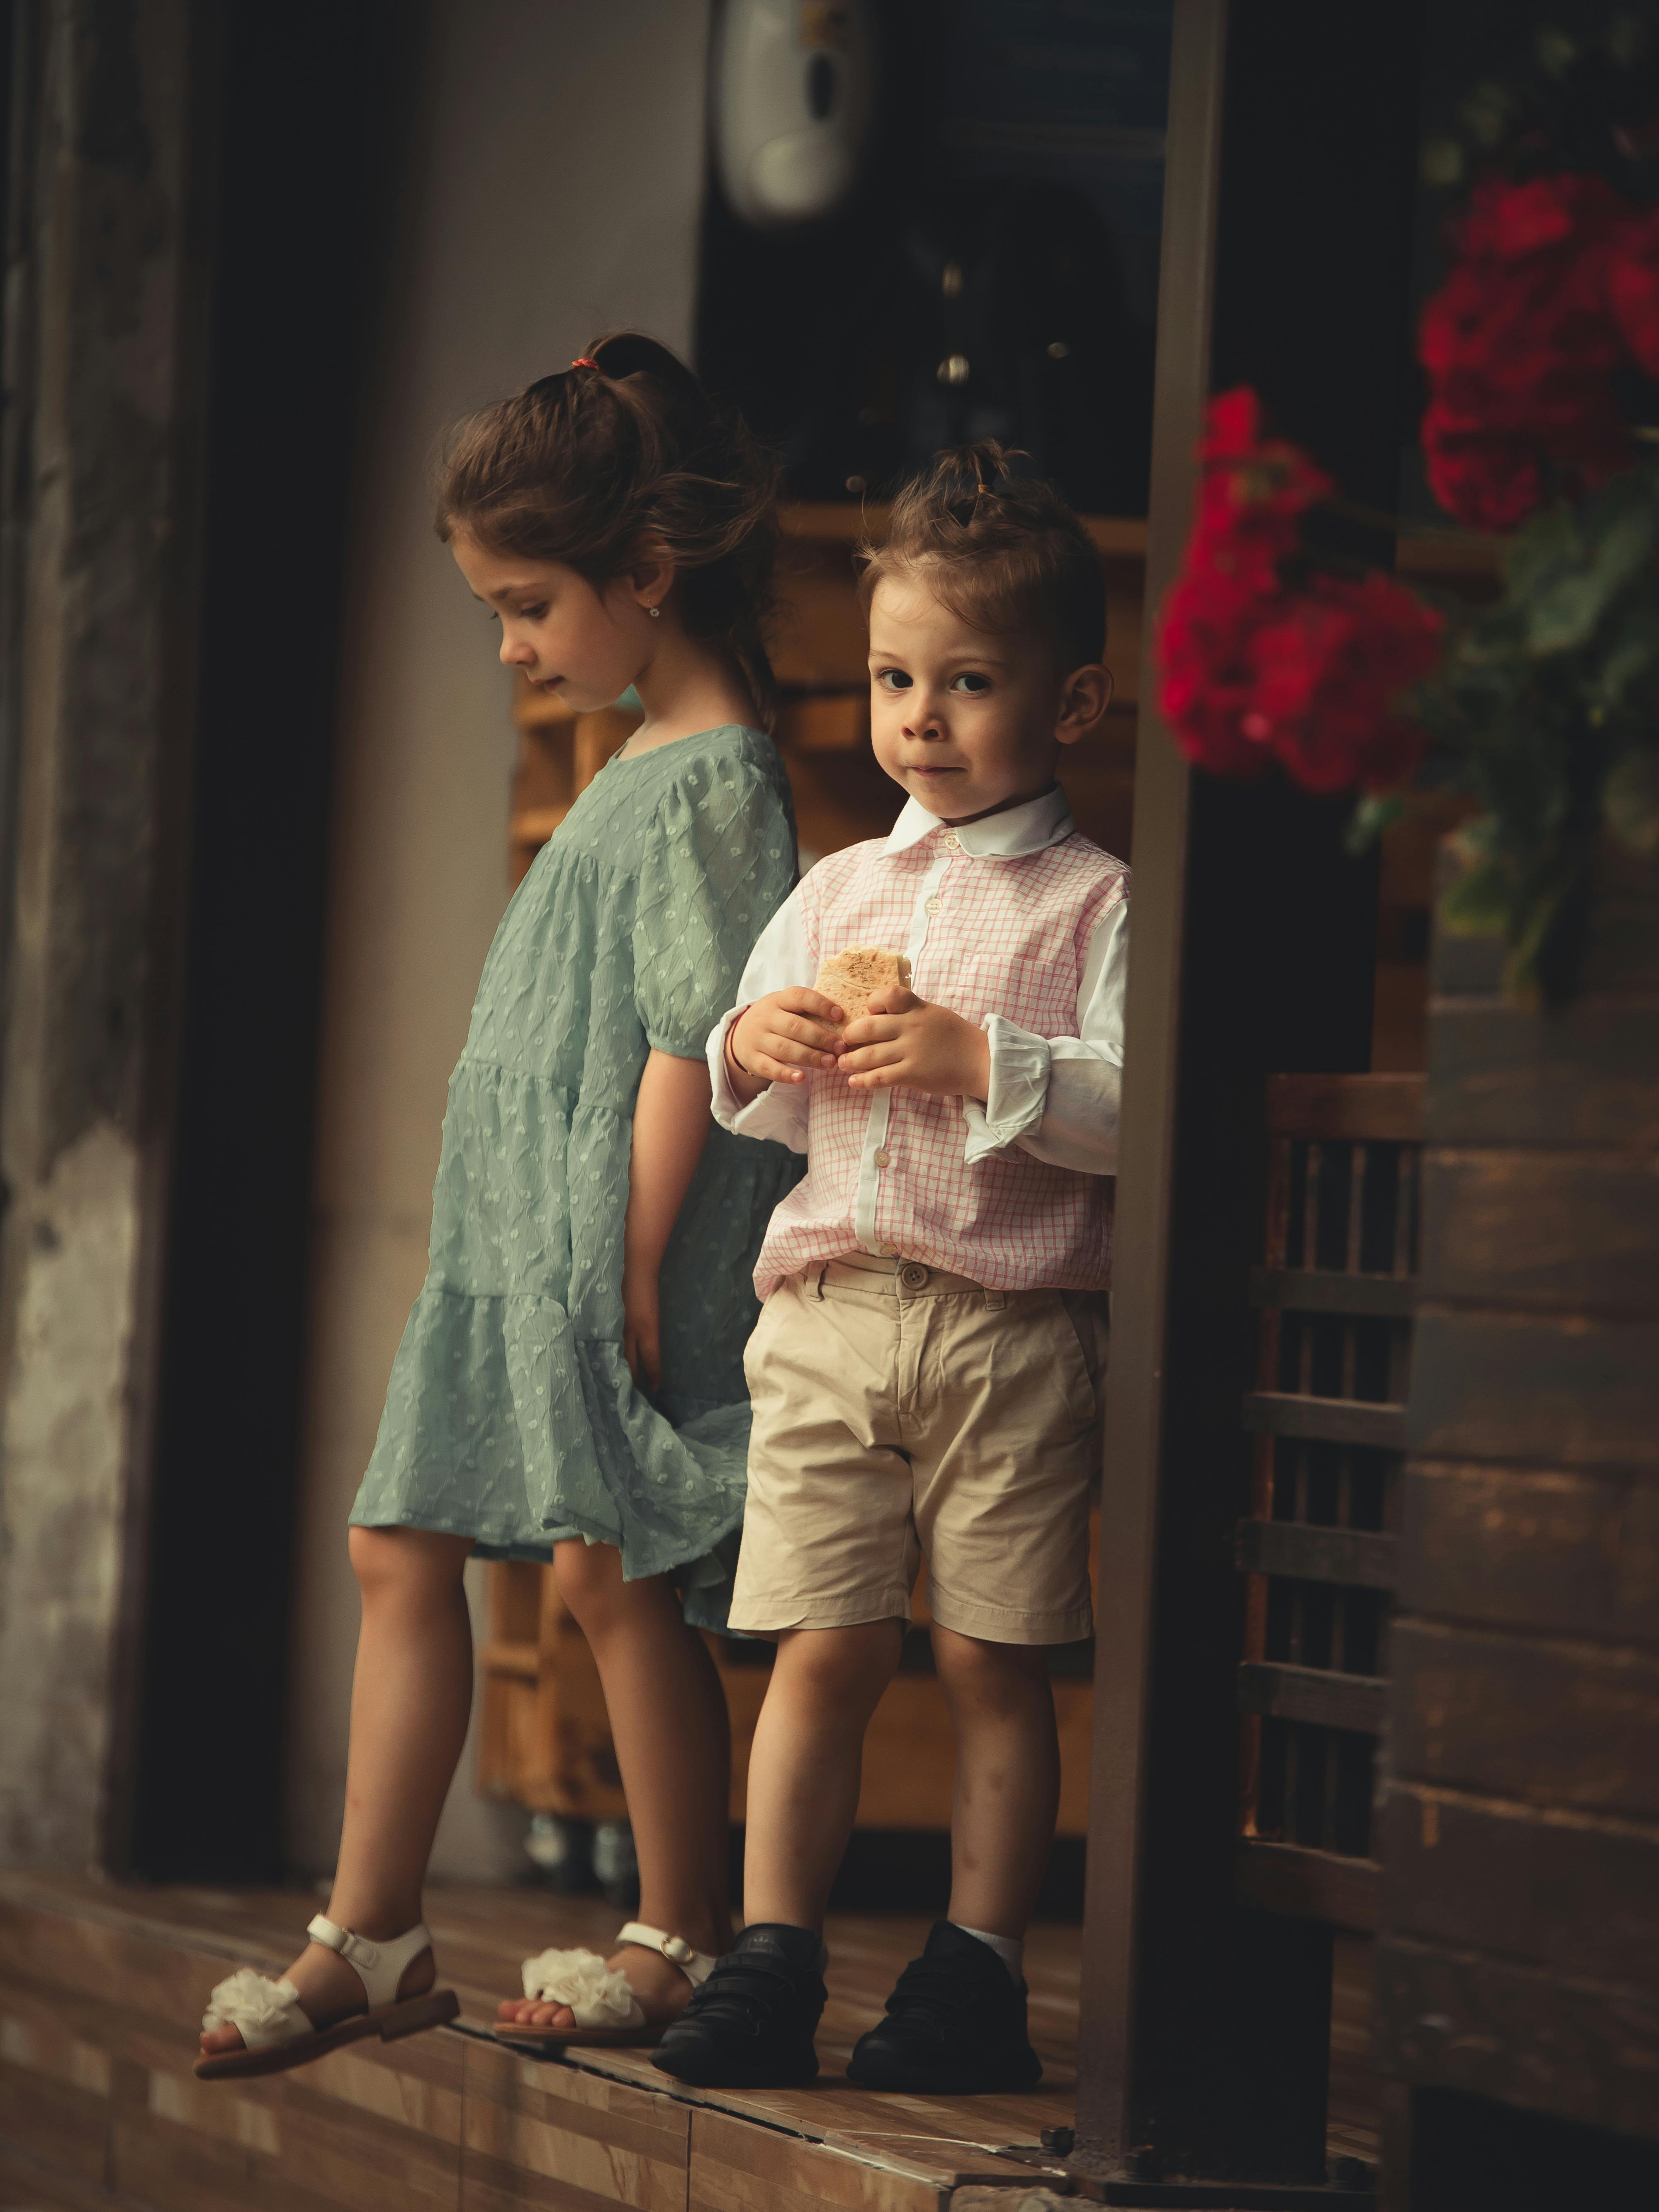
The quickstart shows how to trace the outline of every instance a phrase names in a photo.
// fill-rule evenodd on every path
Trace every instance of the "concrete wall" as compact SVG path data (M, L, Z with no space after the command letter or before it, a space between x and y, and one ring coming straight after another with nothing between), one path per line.
M706 1L438 0L422 114L393 263L351 562L319 1112L310 1358L295 1652L289 1849L301 1866L331 1866L341 1809L357 1600L344 1553L344 1519L373 1443L391 1358L422 1275L447 1079L461 1044L482 960L504 904L510 690L494 658L496 635L430 532L425 477L434 443L449 421L567 362L604 326L635 324L684 349L690 342L702 175ZM522 1870L522 1820L483 1803L471 1790L470 1746L440 1834L434 1873L478 1879Z
M135 1587L122 1579L123 1523L141 1523L156 1259L162 1207L160 1081L168 1061L169 884L177 876L191 638L188 580L200 348L199 295L191 263L190 24L185 0L142 0L114 10L56 0L31 12L18 104L27 143L13 148L24 219L9 283L0 623L0 945L7 960L0 1067L0 1862L89 1866L103 1850L112 1771L127 1740Z

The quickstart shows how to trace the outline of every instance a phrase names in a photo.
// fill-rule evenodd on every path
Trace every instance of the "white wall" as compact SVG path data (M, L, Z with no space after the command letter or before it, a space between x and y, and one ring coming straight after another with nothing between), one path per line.
M339 1822L358 1601L344 1552L345 1516L374 1441L386 1376L407 1312L422 1281L447 1078L462 1043L481 963L504 903L510 692L494 657L495 635L430 530L426 470L446 424L568 361L599 329L636 325L684 350L690 342L702 159L706 0L435 0L422 123L393 259L381 368L373 394L350 571L324 1030L289 1784L291 1855L313 1871L331 1867ZM472 1793L470 1745L441 1829L434 1874L478 1880L520 1872L522 1821Z

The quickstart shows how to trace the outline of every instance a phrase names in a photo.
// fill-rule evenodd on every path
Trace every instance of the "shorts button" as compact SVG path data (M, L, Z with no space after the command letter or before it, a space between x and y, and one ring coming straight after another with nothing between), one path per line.
M928 1279L929 1271L926 1266L917 1262L908 1262L899 1269L899 1279L905 1289L914 1291L918 1290L924 1286Z
M935 915L940 911L942 904L941 899L936 896L928 899L924 910L929 915Z
M884 1169L890 1164L890 1154L886 1148L877 1149L873 1156L874 1164L879 1168Z

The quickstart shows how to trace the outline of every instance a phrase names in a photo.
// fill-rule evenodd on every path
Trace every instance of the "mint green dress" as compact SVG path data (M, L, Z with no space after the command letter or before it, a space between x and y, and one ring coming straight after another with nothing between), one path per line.
M434 1196L428 1273L396 1355L378 1439L349 1518L357 1525L410 1527L471 1536L485 1556L548 1559L554 1540L577 1534L618 1547L629 1579L673 1571L685 1590L688 1618L721 1626L744 1504L750 1413L741 1355L757 1315L750 1274L767 1219L800 1170L785 1148L710 1128L660 1271L662 1387L649 1396L635 1387L623 1353L623 1245L634 1103L649 1049L699 1060L758 934L793 888L797 853L787 782L774 744L754 730L729 726L610 763L575 803L511 901L487 959L464 1053L451 1080Z

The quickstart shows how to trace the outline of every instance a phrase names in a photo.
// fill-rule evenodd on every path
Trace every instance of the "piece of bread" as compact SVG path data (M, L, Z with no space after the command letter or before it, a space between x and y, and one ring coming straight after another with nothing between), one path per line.
M823 962L814 988L842 1008L847 1024L866 1017L871 995L894 984L909 988L911 981L910 964L905 955L878 947L859 946L848 948Z

